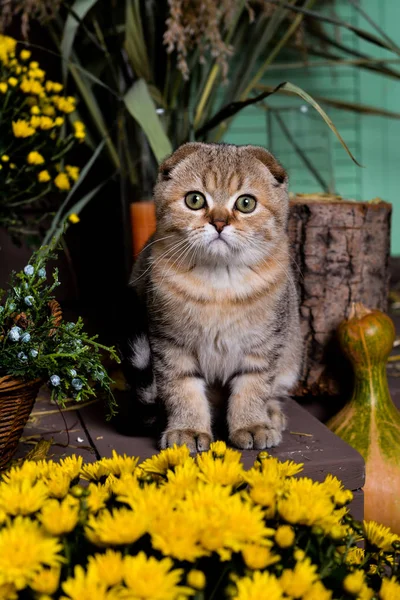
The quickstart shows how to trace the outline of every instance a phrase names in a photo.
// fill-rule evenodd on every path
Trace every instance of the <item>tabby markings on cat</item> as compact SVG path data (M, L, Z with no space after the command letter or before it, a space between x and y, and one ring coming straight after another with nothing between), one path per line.
M281 402L297 381L302 355L297 296L290 262L287 232L288 206L287 176L283 168L269 152L261 147L219 144L189 143L182 146L161 165L154 194L158 228L136 262L131 281L131 290L140 309L136 316L137 330L129 340L127 357L133 378L136 396L143 403L161 403L166 410L167 424L161 438L161 448L187 443L191 451L207 450L213 437L214 388L217 383L227 389L226 420L230 441L238 447L263 449L279 444L286 422Z

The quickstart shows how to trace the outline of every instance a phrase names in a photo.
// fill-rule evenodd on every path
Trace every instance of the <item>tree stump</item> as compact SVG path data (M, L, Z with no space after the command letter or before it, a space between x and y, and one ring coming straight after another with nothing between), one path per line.
M348 394L351 387L351 370L336 343L335 334L339 323L346 317L353 302L360 302L369 307L386 311L388 298L391 205L382 201L358 202L314 196L298 195L290 201L289 233L300 301L301 325L305 343L305 358L301 381L294 395L325 395Z

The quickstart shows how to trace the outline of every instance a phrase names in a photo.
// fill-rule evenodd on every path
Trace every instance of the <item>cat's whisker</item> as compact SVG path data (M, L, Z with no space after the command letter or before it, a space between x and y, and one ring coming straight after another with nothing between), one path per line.
M135 283L141 279L146 273L150 271L150 269L154 268L156 264L170 252L174 250L178 246L182 245L186 240L182 240L172 245L172 248L169 248L154 261L150 260L150 264L145 271L142 272L140 276L130 282L131 285Z

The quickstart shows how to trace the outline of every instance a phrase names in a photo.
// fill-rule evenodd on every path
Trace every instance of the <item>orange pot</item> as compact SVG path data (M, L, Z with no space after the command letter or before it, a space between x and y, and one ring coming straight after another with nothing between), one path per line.
M156 228L155 206L153 201L143 201L141 202L135 202L130 205L131 222L132 230L132 242L134 259L136 258L150 237L154 232Z

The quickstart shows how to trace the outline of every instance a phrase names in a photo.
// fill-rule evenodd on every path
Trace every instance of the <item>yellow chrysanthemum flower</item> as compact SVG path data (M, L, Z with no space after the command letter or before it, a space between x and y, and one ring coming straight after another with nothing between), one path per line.
M5 154L1 156L2 163L3 162L9 162L10 159L8 155Z
M159 560L153 557L146 557L143 551L136 556L126 556L124 559L124 581L131 595L126 597L137 598L141 600L175 600L179 597L183 600L194 593L191 589L179 585L183 573L181 569L173 569L173 563L171 559L167 558Z
M112 457L103 459L105 466L109 473L116 476L120 476L124 474L129 474L133 473L137 465L139 459L135 457L128 457L126 454L122 455L118 455L114 449L112 452ZM71 178L75 180L79 177L79 167L70 167L66 166L66 169ZM70 171L74 171L74 178L70 172Z
M40 109L38 105L33 105L30 109L31 114L35 116L39 115L40 113Z
M31 55L31 52L28 50L22 50L20 53L20 59L23 61L25 61L29 59Z
M80 474L83 464L83 460L82 456L73 455L64 458L60 460L60 462L57 466L65 473L69 476L72 481L78 478Z
M200 470L199 477L202 480L208 483L214 483L222 485L237 486L241 484L244 480L244 472L242 464L213 458L212 451L196 455L196 461Z
M87 570L91 577L96 578L103 581L107 587L110 587L121 583L124 575L124 567L122 554L111 549L107 549L104 554L96 554L88 557L88 565Z
M32 151L28 154L27 158L27 162L32 165L39 165L44 163L45 161L44 157L38 152L36 151Z
M277 504L277 508L280 515L286 522L293 524L301 524L310 526L315 525L320 525L333 514L335 508L330 496L319 483L315 482L308 478L293 479L287 479L285 494L279 500ZM334 522L329 524L329 530L333 526Z
M74 127L74 134L75 138L80 140L84 140L86 135L85 126L81 121L74 121L73 125Z
M187 584L191 587L197 590L202 590L205 588L206 584L206 577L205 575L201 570L191 569L187 575Z
M43 170L39 172L37 177L39 182L44 183L49 182L51 179L51 177L48 171L47 170Z
M292 596L295 598L301 598L308 591L318 578L317 570L317 566L312 564L310 558L305 558L304 560L296 563L294 569L285 569L282 574L280 580L280 584L287 595Z
M282 525L278 527L278 528L275 534L275 540L278 546L282 548L287 548L293 545L295 540L295 533L293 527L286 525Z
M50 596L55 593L59 586L60 574L61 571L59 566L48 568L42 567L37 571L32 579L29 584L31 589L40 594L44 594Z
M40 119L40 129L45 130L52 129L50 128L54 127L54 121L48 116L41 116Z
M383 579L381 587L379 594L379 598L383 600L398 600L400 597L400 584L393 578L390 579Z
M357 570L345 576L343 583L343 589L348 593L354 596L358 595L363 587L365 580L365 576L363 571Z
M104 485L91 482L88 487L89 494L86 500L88 510L92 513L97 513L101 509L105 508L107 500L110 498L110 490Z
M273 574L266 572L261 572L257 571L250 577L239 578L236 582L237 592L235 596L235 600L281 600L283 597L283 591L278 580Z
M25 461L19 466L13 466L2 475L2 479L4 483L14 483L21 482L25 480L29 481L32 485L36 481L40 474L40 468L37 461Z
M64 117L56 117L56 119L54 121L54 125L58 127L60 127L64 124L65 120Z
M393 533L389 528L379 524L373 521L363 521L364 528L364 532L368 542L373 546L382 550L386 551L390 551L392 548L392 543L400 540L399 536Z
M270 455L265 451L259 452L258 458L254 466L255 468L260 467L262 472L267 475L271 469L274 471L277 469L279 473L280 477L284 478L293 476L297 474L303 470L304 464L302 463L296 463L293 461L287 460L289 461L282 462L278 459Z
M66 173L61 172L56 176L54 180L54 185L55 183L56 187L63 191L69 191L71 187L69 179Z
M343 483L339 481L338 478L330 474L329 474L321 485L331 496L334 503L338 506L344 506L353 500L353 495L351 491L344 489Z
M85 480L92 481L98 481L103 478L109 475L107 465L104 458L100 460L93 463L89 463L83 466L81 470L81 477Z
M16 40L8 36L0 35L0 61L7 65L9 61L9 58L14 56L16 44Z
M357 547L354 547L349 550L345 561L347 564L354 565L359 565L363 563L365 556L365 550Z
M79 177L80 169L76 166L67 165L66 164L65 169L68 175L73 181L77 181ZM114 459L119 462L121 457L120 457L116 454L114 449L115 456ZM130 461L134 459L130 457ZM138 459L136 459L137 463Z
M36 69L39 68L39 63L37 61L33 61L29 63L29 67L32 69Z
M330 590L326 589L324 585L320 581L316 581L316 582L312 584L311 588L303 595L302 600L332 600L332 593Z
M245 544L242 549L241 552L245 563L248 568L254 570L261 570L280 561L281 557L270 550L270 548L253 544Z
M60 554L62 547L58 539L47 536L39 524L27 517L17 516L10 524L0 530L0 586L9 583L14 584L17 590L23 589L40 569L44 565L55 568L63 559Z
M39 96L43 93L44 89L41 83L35 79L23 76L23 78L20 85L20 88L24 93Z
M59 97L53 96L53 99L54 103L58 109L59 110L67 114L72 113L75 109L75 99L72 97Z
M0 85L0 92L4 94L7 92L8 88L8 84L5 82L1 82Z
M14 77L10 77L8 80L8 84L13 87L15 87L18 83L18 79Z
M200 545L200 528L197 516L190 512L183 514L170 508L165 511L164 519L160 518L150 522L149 528L151 536L153 549L159 550L165 555L181 560L192 562L203 556L209 555L211 552Z
M141 463L140 467L147 473L165 475L168 469L172 469L178 465L184 464L186 460L190 459L190 452L187 446L177 446L175 443L172 448L168 448Z
M20 119L12 123L12 128L14 136L18 138L26 138L31 136L35 134L35 130L26 120Z
M199 469L194 461L195 460L187 460L184 464L176 466L174 470L167 470L167 481L164 486L173 497L178 498L184 497L188 490L192 489L196 486L199 479Z
M109 510L104 510L97 515L90 515L85 528L85 534L88 539L97 546L118 545L129 544L133 543L143 536L147 529L148 525L148 519L147 515L136 513L127 508L114 508L111 513Z
M19 481L15 481L9 484L4 482L0 484L0 507L10 515L29 515L41 509L48 496L48 491L45 484L38 480L34 485L27 479Z
M72 531L77 525L80 506L79 500L71 496L66 496L61 502L56 499L49 499L44 505L41 511L39 518L45 529L52 535L59 536Z
M83 567L79 565L76 565L74 571L74 576L69 578L64 582L62 584L62 588L66 596L61 596L61 600L112 600L112 596L107 594L107 586L104 580L98 578L96 574L92 573L86 573ZM117 600L115 596L113 600Z

